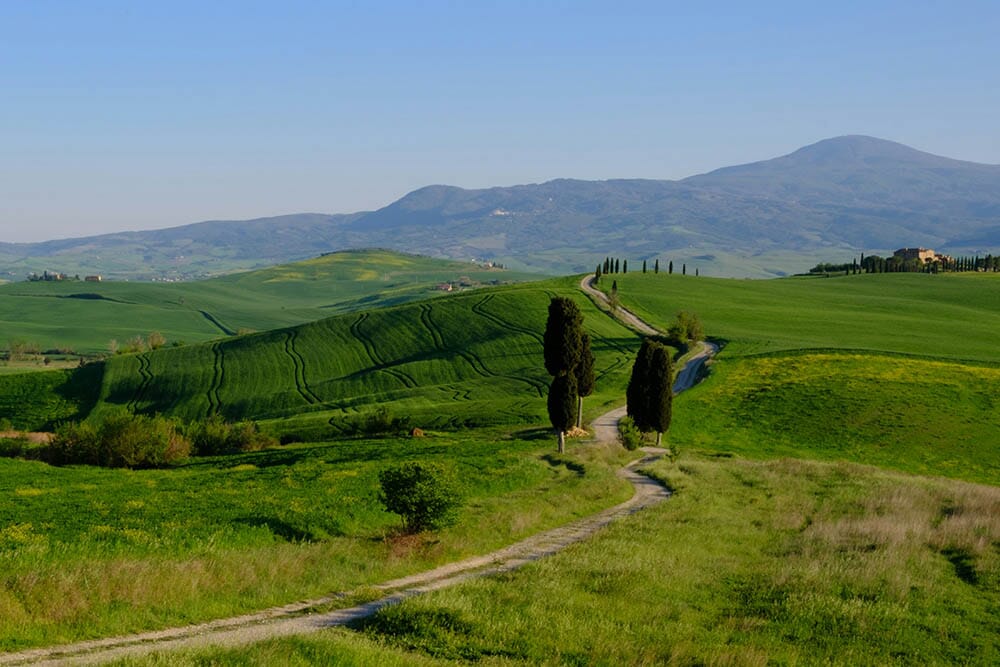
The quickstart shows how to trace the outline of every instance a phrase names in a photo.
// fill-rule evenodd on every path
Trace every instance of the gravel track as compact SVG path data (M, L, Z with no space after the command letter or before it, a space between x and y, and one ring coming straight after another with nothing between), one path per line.
M669 491L657 481L638 473L636 469L660 458L667 450L651 447L642 449L646 456L622 468L618 474L634 486L634 495L628 500L603 511L560 527L542 532L496 551L381 584L373 588L384 594L374 601L336 611L316 611L337 603L350 594L340 594L269 609L256 613L177 628L10 653L0 654L0 666L25 665L85 665L173 650L188 650L211 646L239 646L275 638L312 633L330 627L343 625L371 616L380 609L419 594L444 588L475 578L509 571L558 552L570 545L585 540L610 523L668 499ZM674 388L675 394L693 385L703 364L718 348L704 343L702 350L691 358L678 375ZM627 410L622 407L604 414L592 422L595 442L614 442L617 438L617 423ZM656 330L625 309L618 308L615 316L636 330L648 334L657 334ZM606 304L606 296L590 284L591 276L581 281L581 288Z

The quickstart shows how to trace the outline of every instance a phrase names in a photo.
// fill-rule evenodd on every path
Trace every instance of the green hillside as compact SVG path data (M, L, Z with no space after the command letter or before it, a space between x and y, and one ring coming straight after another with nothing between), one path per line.
M247 330L262 331L320 319L337 313L401 303L446 294L435 286L450 282L460 289L506 282L527 280L533 276L474 265L378 250L338 252L295 263L190 283L98 282L20 282L0 285L0 349L17 340L36 343L41 350L69 349L79 353L107 352L111 339L123 344L133 337L159 331L169 343L205 341Z
M348 421L373 411L376 406L388 408L394 416L410 418L419 425L444 426L544 422L548 380L542 361L542 336L550 297L557 293L574 296L583 308L597 361L599 393L586 404L592 409L619 400L638 338L592 305L577 290L545 288L543 283L470 292L430 301L337 316L301 326L219 340L214 342L113 357L102 364L103 378L91 387L91 396L99 392L98 412L110 406L123 406L135 412L162 413L193 421L218 412L230 419L282 420L281 431L303 429L313 435L334 435L349 427ZM12 400L5 416L24 428L40 428L52 424L20 413ZM67 381L56 389L77 397L67 388L79 386L78 373L62 372ZM0 387L18 386L18 376L10 376ZM63 405L60 415L73 412Z
M609 290L613 281L617 282L622 303L652 323L666 328L678 310L689 310L699 314L709 335L729 341L723 354L728 357L792 349L829 348L878 351L995 362L1000 361L996 332L1000 330L1000 274L883 274L825 278L800 278L758 281L657 274L630 273L602 278L602 289Z

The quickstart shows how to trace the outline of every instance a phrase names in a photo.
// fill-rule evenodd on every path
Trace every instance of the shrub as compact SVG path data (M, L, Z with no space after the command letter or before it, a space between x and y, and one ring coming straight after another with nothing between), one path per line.
M203 456L252 451L258 451L267 447L276 445L277 441L271 436L261 433L258 425L251 421L244 421L233 424L227 422L219 415L212 415L208 419L190 424L186 430L196 454Z
M618 430L619 440L625 449L632 451L638 449L642 442L642 434L631 417L625 416L618 421Z
M176 422L160 416L134 415L124 411L109 413L101 422L68 423L58 429L49 448L50 461L57 464L81 463L106 467L146 468L161 467L184 460L190 455L191 443L182 435Z
M401 515L406 531L413 533L454 524L461 504L460 494L453 474L439 464L424 462L406 462L383 470L379 473L380 491L379 498L386 510Z

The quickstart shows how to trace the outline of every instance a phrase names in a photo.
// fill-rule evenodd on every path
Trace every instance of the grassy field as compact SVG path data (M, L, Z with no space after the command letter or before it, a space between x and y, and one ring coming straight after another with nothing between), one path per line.
M109 406L124 406L136 412L158 412L193 421L217 412L233 420L247 418L271 422L274 431L302 433L311 438L343 434L349 420L362 418L380 405L420 426L446 427L499 424L531 424L545 421L545 399L549 378L543 367L541 338L551 295L558 293L574 296L583 308L597 361L598 391L585 404L592 414L620 398L630 370L629 362L638 341L634 335L592 306L589 301L573 290L544 288L545 282L531 285L486 289L425 302L338 316L296 327L136 355L121 355L85 372L102 379L80 383L73 374L43 374L47 378L68 378L61 392L75 394L68 387L89 387L99 411ZM0 414L22 429L41 429L53 422L18 409L24 398L19 376L0 377Z
M628 496L628 486L613 473L624 453L616 448L572 448L564 459L551 455L555 440L548 434L525 433L521 438L483 431L454 436L433 433L430 437L305 444L236 456L201 459L176 469L140 472L79 467L56 468L32 461L0 459L0 650L183 624L352 589L501 546L538 531L594 512ZM378 508L376 472L391 463L414 459L446 462L463 480L466 503L458 525L421 538L394 537L400 519Z
M617 280L621 302L651 323L666 328L680 309L696 312L703 320L707 334L729 341L723 354L728 357L790 349L831 348L915 354L963 360L1000 361L1000 348L995 339L1000 328L1000 274L885 274L824 278L799 278L776 280L738 280L635 272L604 277L601 286L607 292Z
M162 333L169 343L207 341L247 330L262 331L317 320L334 314L401 303L447 294L435 286L452 281L459 290L463 281L470 287L535 278L528 274L489 269L481 266L376 250L339 252L300 262L190 283L94 282L19 282L0 285L0 347L6 347L11 339L37 343L43 349L71 349L79 353L107 352L112 338L123 344L135 336L147 336L152 330Z
M827 464L786 459L765 462L683 455L677 465L657 463L651 471L675 489L674 499L608 528L594 538L517 571L428 594L382 611L357 632L337 630L235 650L218 649L132 661L123 664L377 664L383 655L390 664L601 664L700 665L833 664L838 665L997 664L1000 653L1000 491L994 487L902 475L850 464Z
M923 475L939 475L1000 486L1000 367L874 354L802 352L730 359L714 364L712 374L702 384L676 399L676 416L668 440L679 448L771 458L785 456L829 460L846 460L888 467Z

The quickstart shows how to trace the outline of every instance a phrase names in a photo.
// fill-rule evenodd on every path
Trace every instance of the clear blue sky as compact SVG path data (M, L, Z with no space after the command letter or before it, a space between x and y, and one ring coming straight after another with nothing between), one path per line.
M0 3L0 241L22 241L171 226L208 219L235 219L295 212L347 212L380 207L415 188L435 182L474 187L545 181L554 178L679 178L723 166L773 157L831 136L867 133L941 155L1000 164L1000 2L975 2L556 2L62 2L13 0Z

